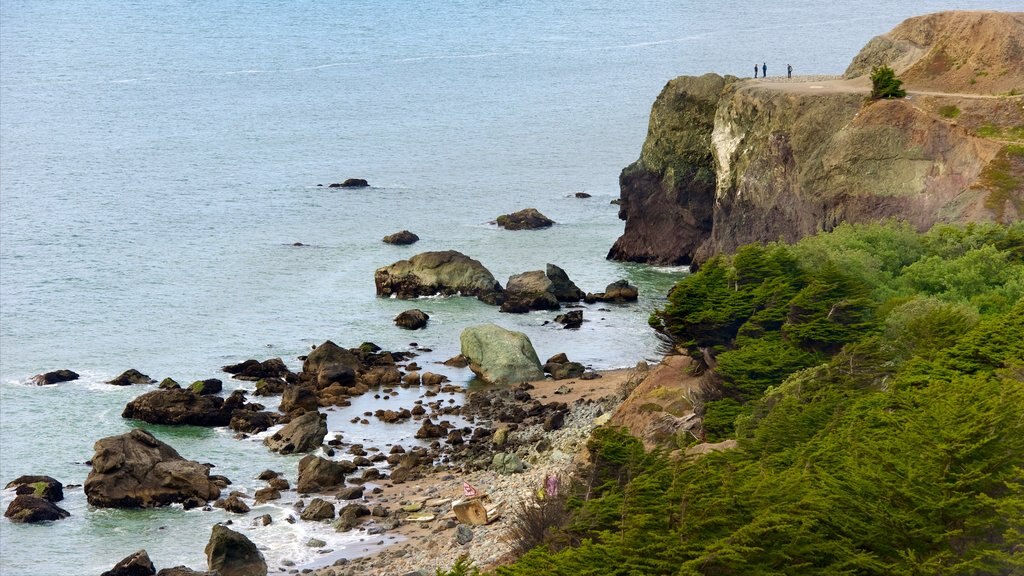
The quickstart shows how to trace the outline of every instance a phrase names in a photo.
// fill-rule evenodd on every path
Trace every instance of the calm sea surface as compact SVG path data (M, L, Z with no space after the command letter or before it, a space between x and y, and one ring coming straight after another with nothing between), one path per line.
M81 485L95 440L131 429L119 412L145 388L121 389L101 383L128 368L184 382L218 376L223 364L280 356L297 370L296 357L327 338L348 347L370 340L388 349L408 349L410 340L435 351L418 359L424 365L457 354L462 327L490 320L528 333L542 359L560 351L599 370L656 358L657 343L645 319L680 272L609 262L603 257L623 228L613 205L619 171L638 156L651 104L665 82L676 75L714 71L746 76L754 62L767 62L770 75L792 64L797 73L840 73L863 43L911 15L943 9L1021 9L1018 1L817 2L788 0L766 4L734 0L601 2L287 2L47 1L5 0L0 5L0 483L30 472ZM139 548L147 549L157 566L206 566L202 549L222 512L96 510L88 507L81 489L69 489L64 503L72 518L48 525L26 526L0 521L0 574L96 575ZM509 316L471 299L386 300L374 297L373 269L420 252L453 248L480 260L500 279L555 262L588 292L623 277L642 288L638 305L589 307L583 329L570 333L542 325L553 313ZM294 483L296 458L272 454L256 439L236 440L228 430L145 426L189 458L210 462L248 493L262 485L252 478L265 467L284 471ZM329 526L284 523L291 500L253 509L276 519L268 528L248 529L249 516L235 521L265 552L273 571L286 559L305 566L322 556L304 544L313 535L333 549L355 555L380 538L335 533ZM366 396L348 411L331 412L331 431L371 445L410 441L415 426L353 426L348 417L379 405ZM488 224L496 215L534 206L559 223L540 232L507 232ZM400 332L390 320L413 305L432 315L428 330ZM60 367L83 374L78 382L43 388L26 383L32 375ZM422 240L410 248L384 245L380 237L402 229L414 230ZM318 186L352 177L367 178L372 189L340 190ZM447 371L455 381L467 382L468 372ZM392 404L411 406L412 391Z

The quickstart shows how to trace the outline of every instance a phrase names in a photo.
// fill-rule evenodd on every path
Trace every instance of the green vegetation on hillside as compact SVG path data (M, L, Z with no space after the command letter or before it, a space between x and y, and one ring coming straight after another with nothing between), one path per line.
M873 68L870 77L872 84L871 98L876 100L879 99L886 99L901 98L905 97L906 92L902 87L902 81L896 77L895 72L892 68L885 65Z
M569 520L546 531L547 540L513 565L496 570L499 575L749 575L792 574L851 575L1014 574L1024 570L1024 223L1005 227L993 225L940 226L923 235L901 225L844 226L793 245L744 246L732 257L717 257L675 286L665 307L652 315L652 325L693 356L724 397L710 404L704 421L709 436L737 438L738 449L683 462L660 450L646 453L639 441L616 429L598 429L589 442L591 465L565 501Z

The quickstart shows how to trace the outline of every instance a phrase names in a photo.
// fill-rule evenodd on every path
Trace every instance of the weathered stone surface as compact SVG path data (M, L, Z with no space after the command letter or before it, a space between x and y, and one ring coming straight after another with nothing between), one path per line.
M146 551L140 550L119 561L112 569L101 574L101 576L152 576L156 574L155 568Z
M332 378L339 378L341 374L354 373L359 369L360 365L359 359L352 352L337 345L333 341L327 340L310 353L303 362L303 373L317 382L319 387L324 387L329 384Z
M410 330L425 328L429 319L429 315L418 309L412 309L401 312L393 321L399 327Z
M554 290L554 285L543 271L532 271L514 275L509 278L506 287L506 298L499 309L503 312L519 313L534 310L551 310L558 309L560 305Z
M503 289L490 272L478 261L456 251L425 252L376 270L375 275L376 292L378 296L394 296L405 299L423 296L446 295L476 296L480 300L492 304L498 304L503 296Z
M253 434L261 432L276 424L278 419L278 414L273 412L248 410L235 410L229 422L229 427L235 431Z
M189 386L189 390L200 395L210 395L220 393L223 389L223 383L220 379L212 378L194 382Z
M128 403L122 413L122 417L136 419L155 424L213 426L225 426L229 424L232 410L224 408L224 398L207 395L199 395L188 389L167 389L148 392L137 397Z
M313 521L334 519L335 513L335 508L333 504L321 498L314 498L303 510L300 515L300 518L307 521Z
M549 263L546 266L545 274L552 284L552 286L555 296L559 302L577 302L583 299L585 294L568 276L563 269L556 265Z
M514 453L496 453L492 460L492 470L500 474L505 475L522 472L525 468L523 463L519 457Z
M319 405L316 392L312 388L305 386L292 386L285 389L278 409L283 413L290 413L298 409L308 412L317 410Z
M594 294L589 292L585 297L585 301L589 303L598 302L616 302L618 303L636 301L638 298L638 289L630 284L625 280L619 280L608 285L604 292Z
M572 310L555 317L555 322L562 324L565 329L576 329L580 328L583 322L583 310Z
M366 179L358 178L349 178L340 183L333 183L328 186L330 188L362 188L369 187L369 183Z
M407 230L401 230L403 231L388 235L383 238L383 242L395 245L409 245L418 241L419 237L415 234Z
M360 498L364 495L364 490L363 486L353 486L347 487L340 489L335 497L339 500L355 500Z
M358 468L350 461L334 461L313 455L308 455L301 459L298 465L298 477L297 488L300 493L320 492L343 485L346 474L353 472Z
M492 323L465 328L460 336L461 352L470 362L470 368L482 379L497 384L504 384L543 379L544 375L537 355L527 336L520 332L510 331Z
M527 208L514 213L498 216L496 220L497 225L508 230L532 230L544 228L552 226L555 222L544 215L534 208Z
M327 432L326 415L314 410L305 413L295 418L271 436L265 439L264 443L273 451L285 454L308 452L316 449L322 444Z
M205 549L209 569L217 572L221 576L267 576L267 565L262 555L254 544L245 536L222 525L218 524L213 526L210 539Z
M8 483L5 487L5 489L15 488L17 494L28 494L40 497L52 502L57 502L63 500L63 484L55 479L51 477L43 475L24 475Z
M222 369L226 372L232 374L235 379L251 381L256 381L267 378L285 378L291 373L281 358L272 358L262 362L252 359L247 360L237 364L225 366Z
M79 374L67 369L61 369L36 375L30 380L37 385L49 385L79 379Z
M58 520L71 516L68 512L49 501L41 497L29 494L19 494L12 500L4 514L5 517L16 523L33 523Z
M280 499L281 497L280 491L272 487L264 487L256 491L254 495L255 502L258 504L274 500Z
M137 384L151 384L157 381L135 369L129 369L106 383L121 386L125 386Z
M184 503L186 507L200 505L219 496L220 488L210 480L209 469L200 463L184 459L170 446L158 440L150 433L137 429L122 435L104 438L95 443L91 470L84 484L84 491L90 504L101 507L132 508L156 507L176 503Z
M233 494L226 498L219 500L214 503L214 507L221 508L228 512L239 514L245 514L250 512L250 508L237 494Z

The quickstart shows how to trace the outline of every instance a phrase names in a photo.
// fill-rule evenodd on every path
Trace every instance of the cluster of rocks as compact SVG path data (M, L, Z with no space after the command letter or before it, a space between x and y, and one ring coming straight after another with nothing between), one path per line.
M68 512L55 504L63 499L63 484L51 477L40 475L25 475L6 484L5 489L15 489L16 496L8 506L4 514L10 521L18 523L33 523L58 520L71 516Z
M406 299L426 296L443 295L475 296L486 303L500 306L500 311L510 313L523 313L535 310L558 310L565 303L624 302L637 301L638 289L623 279L609 284L602 293L585 293L571 280L563 269L553 264L547 264L546 269L512 275L504 288L483 264L459 252L450 250L441 252L426 252L375 270L376 295Z
M185 566L166 568L157 571L145 550L139 550L120 561L112 569L102 573L101 576L265 576L269 573L266 561L254 543L244 535L231 529L224 525L218 524L213 526L210 538L205 550L208 571L197 571Z

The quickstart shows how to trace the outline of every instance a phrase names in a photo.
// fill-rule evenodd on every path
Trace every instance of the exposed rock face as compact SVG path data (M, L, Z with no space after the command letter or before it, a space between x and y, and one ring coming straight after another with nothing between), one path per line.
M531 271L510 276L506 286L506 298L500 307L502 312L520 313L535 310L554 310L561 307L555 293L554 283L546 276L545 271Z
M460 336L461 352L469 361L471 370L483 379L496 384L506 384L543 379L544 375L537 355L528 337L520 332L510 331L492 323L465 328Z
M262 362L253 359L249 359L238 364L225 366L221 369L231 374L236 379L250 381L256 381L267 378L286 378L291 374L281 358L272 358Z
M407 230L401 230L403 231L388 235L383 238L383 242L395 245L409 245L418 241L419 237L415 234Z
M57 502L63 500L63 487L62 483L51 477L43 475L24 475L8 483L5 487L5 489L15 488L18 495L26 494L40 497L51 502Z
M350 461L333 461L313 455L308 455L299 461L298 466L299 470L298 475L297 490L301 493L320 492L327 489L343 485L346 474L353 472L358 468Z
M156 574L155 568L146 551L140 550L125 558L116 564L112 569L101 574L101 576L152 576Z
M682 76L667 83L652 108L648 132L639 160L623 170L620 176L620 198L619 217L626 221L624 233L613 245L608 255L609 259L660 264L685 264L691 261L693 253L711 231L716 180L714 162L711 150L711 136L719 97L724 87L737 78L707 74L699 77Z
M166 390L156 390L143 394L129 402L122 413L122 417L135 419L156 424L213 426L226 426L230 422L232 410L225 407L224 398L208 395L200 395L188 389L168 389Z
M498 226L510 230L532 230L544 228L552 226L555 222L544 215L534 208L528 208L514 213L502 215L496 218L496 222Z
M648 136L638 161L622 171L620 216L626 220L625 231L609 252L609 258L663 264L697 263L751 241L793 241L810 234L833 229L842 222L863 223L898 217L923 230L939 222L1016 221L1024 210L1024 160L1010 148L1005 137L1024 123L1024 101L1020 98L979 98L972 95L1024 91L1024 13L951 12L910 19L886 35L872 40L851 65L844 80L809 83L741 81L709 75L671 80L653 106ZM864 103L871 84L865 76L875 64L890 64L903 79L911 99Z
M273 451L285 454L308 452L317 449L322 443L327 433L326 416L315 410L305 413L294 419L277 432L265 440L265 444Z
M503 289L490 272L478 261L456 251L443 251L439 252L425 252L376 270L375 275L376 292L378 296L394 296L405 299L423 296L452 295L475 296L486 303L497 304L502 299Z
M314 498L303 510L300 516L301 519L309 521L315 521L333 519L335 515L335 509L334 505L321 498Z
M210 539L205 549L209 569L216 572L222 576L267 576L266 562L254 543L245 536L222 525L218 524L213 526Z
M360 366L359 360L352 352L337 345L333 341L327 340L310 353L304 361L302 372L316 379L323 373L332 373L340 369L347 369L354 373Z
M5 517L16 523L33 523L58 520L71 516L68 512L44 498L30 494L18 494L10 504L4 514Z
M619 303L637 301L639 293L638 289L624 280L619 280L608 285L604 291L599 293L588 293L584 300L589 303L598 302L615 302Z
M299 386L294 386L286 389L283 394L279 409L284 413L289 413L298 409L305 411L316 411L318 407L318 400L315 391L309 387Z
M121 386L126 386L136 384L151 384L157 381L135 369L129 369L106 383Z
M340 183L333 183L329 185L329 188L360 188L369 187L369 183L366 179L356 178L350 178Z
M193 392L200 395L208 395L220 393L223 389L223 382L218 379L214 378L197 381L190 385L189 389Z
M48 372L34 376L31 380L35 385L47 385L76 380L79 378L79 374L67 369L62 369L54 371Z
M429 319L429 315L418 309L412 309L401 312L393 321L399 327L410 330L425 328Z
M90 504L98 507L137 508L154 507L183 502L186 507L200 505L219 496L220 488L210 480L209 469L200 463L184 459L170 446L158 440L148 432L137 429L128 433L99 440L95 444L91 470L84 485L84 491Z
M575 283L571 281L566 272L561 268L553 264L547 263L545 273L547 277L551 282L556 299L560 302L577 302L583 299L585 294Z

